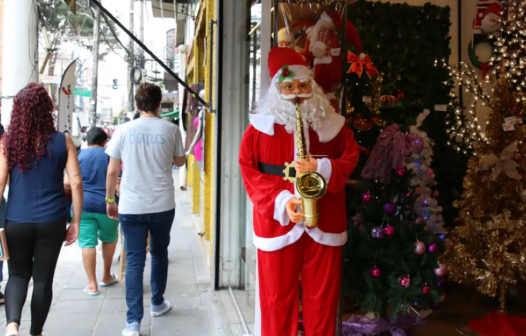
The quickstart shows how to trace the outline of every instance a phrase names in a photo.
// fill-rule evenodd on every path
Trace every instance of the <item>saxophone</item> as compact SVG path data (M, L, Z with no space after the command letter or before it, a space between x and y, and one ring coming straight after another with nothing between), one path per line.
M304 226L310 229L316 228L319 222L319 200L326 193L327 185L326 181L322 175L317 172L311 171L303 173L296 177L296 189L301 198L301 208ZM307 158L304 128L299 99L295 101L296 113L296 128L295 141L297 149L297 158L305 160Z

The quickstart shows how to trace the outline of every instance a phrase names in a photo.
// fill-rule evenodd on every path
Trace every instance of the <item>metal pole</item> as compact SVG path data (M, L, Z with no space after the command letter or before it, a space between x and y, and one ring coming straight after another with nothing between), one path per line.
M30 82L38 82L38 46L37 35L38 27L36 2L31 0L5 0L3 6L4 6L3 27L3 38L2 93L2 105L1 122L6 128L10 123L14 96Z
M168 66L160 59L129 30L114 16L104 7L101 5L100 0L89 0L93 3L100 8L102 12L112 20L117 25L151 57L168 73L179 83L184 86L187 91L203 105L206 106L208 105L195 91L191 89L189 85L186 83L174 73L172 69Z
M139 40L144 43L144 10L145 2L146 1L142 0L140 4L139 17ZM139 67L144 70L145 62L144 51L145 50L139 49Z
M212 112L216 112L214 111L213 110L213 81L214 65L214 61L213 56L214 58L214 26L217 22L211 19L210 24L210 41L209 53L210 57L209 62L209 89L208 87L209 93L209 111Z
M129 91L128 96L127 111L132 114L135 110L134 95L134 86L133 75L135 56L134 44L133 39L130 38L129 44L128 74L128 79L129 83L128 88ZM129 0L129 23L130 31L133 35L134 27L134 0Z
M95 15L94 19L93 34L93 58L92 81L92 85L91 108L91 124L94 128L96 126L97 112L98 81L98 74L99 52L100 26L100 18L101 16L100 9L94 6Z

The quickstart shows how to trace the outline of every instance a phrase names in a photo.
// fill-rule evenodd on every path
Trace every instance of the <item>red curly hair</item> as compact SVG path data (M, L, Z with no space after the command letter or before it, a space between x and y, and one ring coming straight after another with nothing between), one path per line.
M31 161L33 160L37 163L43 156L47 154L51 157L51 152L48 153L48 144L51 140L52 133L56 132L55 122L54 107L53 103L48 93L44 87L36 83L30 83L15 95L11 119L11 123L8 128L7 134L4 139L9 169L12 170L18 163L18 168L21 173L31 169Z

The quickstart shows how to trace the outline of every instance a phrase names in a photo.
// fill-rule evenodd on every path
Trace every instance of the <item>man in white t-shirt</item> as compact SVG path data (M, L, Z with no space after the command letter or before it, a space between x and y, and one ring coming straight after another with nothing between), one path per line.
M127 262L126 277L127 324L122 336L139 336L140 324L144 314L143 303L143 279L148 233L150 234L150 252L152 259L151 282L152 291L151 316L159 316L171 310L170 303L164 300L168 271L168 247L170 240L170 233L175 214L174 182L172 175L172 163L181 168L186 159L180 131L177 126L159 118L159 110L162 98L161 89L156 85L145 83L138 87L135 98L138 109L141 113L140 118L122 125L116 131L108 145L106 152L110 157L106 189L107 211L109 218L119 218L124 235ZM121 168L121 161L125 168L121 177L119 205L114 202L115 187Z

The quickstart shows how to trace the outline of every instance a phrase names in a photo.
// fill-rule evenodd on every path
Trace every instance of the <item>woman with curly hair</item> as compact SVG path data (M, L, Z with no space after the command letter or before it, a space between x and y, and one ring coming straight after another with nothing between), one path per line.
M82 183L75 145L70 137L56 130L53 104L46 90L40 84L30 83L15 96L11 122L2 143L3 147L2 155L4 159L0 159L0 196L4 192L7 182L9 186L5 231L10 258L8 262L9 270L9 278L6 288L6 313L7 321L6 336L17 336L23 307L27 294L29 282L33 278L33 293L31 303L31 320L30 335L40 336L52 302L52 286L56 265L64 239L67 247L74 243L78 236L83 200L83 192ZM69 210L64 195L63 174L66 169L72 190L73 218L70 227L66 227L66 216Z

